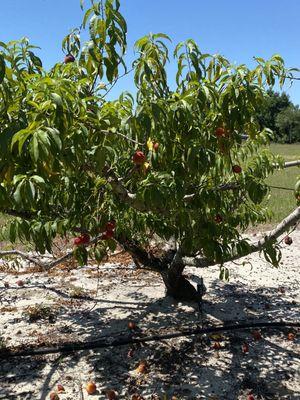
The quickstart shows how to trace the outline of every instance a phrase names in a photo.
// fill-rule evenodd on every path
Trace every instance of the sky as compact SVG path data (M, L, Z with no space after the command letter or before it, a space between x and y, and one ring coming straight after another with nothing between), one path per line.
M300 0L184 0L121 0L121 11L128 23L128 51L127 58L129 63L134 59L133 45L136 40L148 33L164 32L172 38L171 48L181 41L192 38L197 42L201 50L212 54L220 53L233 62L244 63L253 67L253 56L267 58L276 53L280 54L286 62L286 66L300 68ZM21 38L25 36L29 38L31 43L42 47L38 54L41 58L46 69L64 58L61 48L61 42L63 38L72 28L80 25L83 14L77 0L1 0L0 15L0 41L7 41ZM135 91L131 75L122 78L110 94L115 99L124 90ZM285 90L295 104L300 104L300 81L294 81L292 87L286 85ZM176 65L171 64L169 69L171 82L172 81ZM87 6L91 0L85 0Z

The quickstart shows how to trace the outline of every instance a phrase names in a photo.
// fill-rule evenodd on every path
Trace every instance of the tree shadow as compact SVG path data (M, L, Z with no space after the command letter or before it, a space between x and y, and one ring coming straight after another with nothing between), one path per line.
M19 360L8 360L0 365L0 386L5 398L18 399L19 394L12 397L12 385L28 387L28 383L43 380L42 388L33 384L32 388L37 398L45 399L53 385L79 369L84 372L82 380L94 379L99 386L99 391L112 388L118 391L125 400L137 392L149 397L154 393L165 393L169 396L176 395L180 399L206 399L210 398L227 399L245 398L250 391L259 399L295 399L299 393L288 382L294 382L298 357L293 343L285 344L285 331L269 330L263 332L261 340L255 341L249 331L227 333L220 339L221 349L216 351L212 346L218 339L210 335L198 336L117 348L109 348L70 354L61 358L50 356L23 358ZM138 290L129 281L126 285L126 296L121 299L117 292L114 299L111 293L107 300L99 293L97 299L80 299L82 307L62 311L58 318L58 326L69 327L77 339L86 341L109 335L120 336L129 334L128 321L135 320L139 328L133 335L144 336L161 332L171 332L178 331L184 327L200 326L197 304L179 303L163 295L163 285L160 294L153 296L149 288L142 286ZM216 279L211 285L209 293L203 303L204 325L254 320L267 321L283 318L288 309L290 319L297 316L297 309L292 300L276 297L275 289L266 287L245 292L245 287L240 284L225 285ZM146 374L138 374L135 370L141 360L147 360L148 369ZM65 298L66 293L58 289L47 287L49 291ZM249 353L245 354L240 349L244 342L249 343ZM67 381L66 385L73 388L75 384L75 377L72 381ZM51 335L51 328L46 323L45 330ZM91 301L95 303L90 307Z

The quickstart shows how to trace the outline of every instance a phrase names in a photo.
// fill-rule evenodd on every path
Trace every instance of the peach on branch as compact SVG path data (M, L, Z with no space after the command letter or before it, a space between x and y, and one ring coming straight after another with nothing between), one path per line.
M75 61L75 57L71 54L69 54L65 56L64 62L65 64L72 63Z
M233 172L238 174L242 172L242 170L241 166L237 165L233 165L232 168L232 170Z
M146 158L143 152L139 150L137 150L134 154L132 158L132 162L133 160L134 164L139 165L143 164L146 160Z
M214 219L215 222L218 223L218 224L222 222L223 220L222 216L219 214L217 214Z
M221 137L225 136L226 132L226 130L222 127L218 127L215 131L215 134L217 137Z

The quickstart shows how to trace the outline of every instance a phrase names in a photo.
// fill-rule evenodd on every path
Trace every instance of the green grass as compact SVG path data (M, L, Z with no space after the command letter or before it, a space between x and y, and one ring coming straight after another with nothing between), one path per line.
M272 223L281 221L285 217L296 207L295 197L293 191L291 191L280 189L271 189L271 196L268 203L273 214ZM278 171L268 178L267 182L269 185L289 188L293 190L297 179L300 175L300 167L291 167L284 170ZM300 144L271 144L271 151L275 154L282 155L285 161L292 161L300 159Z

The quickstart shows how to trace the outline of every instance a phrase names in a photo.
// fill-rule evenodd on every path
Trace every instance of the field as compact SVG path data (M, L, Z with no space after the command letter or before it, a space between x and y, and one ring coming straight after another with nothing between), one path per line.
M291 212L295 207L295 199L293 191L296 180L296 178L300 176L300 167L292 167L275 173L275 174L268 178L267 182L271 185L287 188L292 190L277 189L273 188L271 191L271 196L269 202L270 208L273 213L272 222L277 222L281 220ZM300 159L300 144L295 144L291 145L285 144L271 144L271 150L276 154L282 155L286 161L294 161Z

